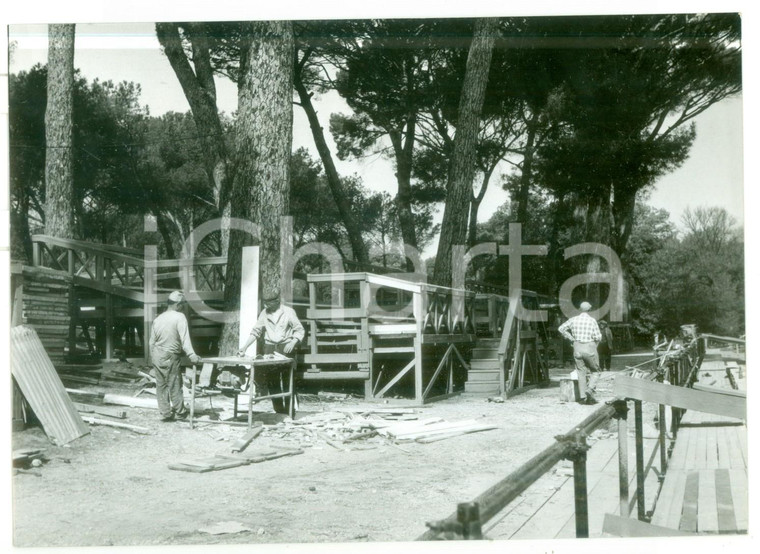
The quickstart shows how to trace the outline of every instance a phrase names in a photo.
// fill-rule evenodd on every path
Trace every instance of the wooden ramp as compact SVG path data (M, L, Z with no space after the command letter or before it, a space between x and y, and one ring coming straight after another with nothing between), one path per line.
M483 528L484 533L490 540L527 539L542 540L556 538L575 538L574 487L571 464L565 471L561 465L544 476ZM617 436L613 435L594 442L587 454L588 501L589 509L589 537L603 537L603 524L606 513L620 514L618 446ZM648 471L645 489L645 504L648 511L652 509L659 485L657 473L652 466L659 464L658 441L655 437L643 439ZM629 475L630 511L636 516L636 475L632 470ZM628 435L629 467L635 468L635 436Z
M652 519L653 524L688 532L713 534L746 533L748 528L747 452L747 428L742 420L693 411L688 411L682 419L661 494Z

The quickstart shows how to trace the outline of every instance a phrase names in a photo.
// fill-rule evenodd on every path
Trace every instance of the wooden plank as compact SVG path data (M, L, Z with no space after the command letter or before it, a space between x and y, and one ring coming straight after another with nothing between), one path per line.
M360 353L347 353L313 354L304 354L304 363L320 363L337 364L342 363L346 364L353 363L368 363L369 359L367 351Z
M679 530L690 532L697 532L697 525L699 481L699 471L688 471L686 477L683 506L681 517L678 527Z
M743 463L743 467L747 467L748 453L747 435L747 431L746 427L742 426L743 427L734 427L733 430L737 439L739 445Z
M105 394L102 401L106 404L123 405L123 406L136 407L150 409L158 409L157 399L153 398L141 398L111 394Z
M33 328L25 325L20 325L11 329L11 370L22 393L39 420L48 437L56 444L66 444L89 433L89 429L78 413Z
M729 470L725 469L719 469L712 472L713 476L715 489L714 508L716 512L715 516L716 520L714 529L704 530L707 532L736 533L737 529L737 523L734 508Z
M103 406L96 406L75 402L73 403L78 412L82 413L96 413L100 415L104 415L120 419L126 418L126 411L110 408Z
M706 428L699 428L695 430L697 437L696 450L692 461L693 465L691 467L694 469L702 469L706 468L707 452L707 435L710 429Z
M728 469L733 509L735 517L736 527L738 532L748 532L748 486L746 469Z
M705 466L708 469L718 469L718 430L714 427L709 427L705 429L707 433Z
M346 371L323 371L299 373L298 377L306 381L333 380L338 380L369 379L369 371Z
M693 435L691 428L680 428L678 432L675 444L669 463L669 467L675 469L682 469L685 467L686 459L686 453L688 450L690 440Z
M716 478L714 469L704 469L699 471L698 507L697 520L697 528L700 533L718 533L718 503L716 489Z
M86 422L92 425L100 425L129 430L141 434L150 434L150 429L143 427L124 423L101 419L85 415L81 418Z
M728 447L728 453L727 458L729 462L729 467L734 468L739 468L746 467L743 461L740 447L738 442L738 438L731 428L726 428L725 433L726 440Z
M615 379L614 392L616 396L667 405L685 409L691 409L704 412L746 419L746 399L732 396L693 390L675 386L652 382L647 380L632 378L626 375L618 374Z
M253 429L247 433L233 444L231 448L232 452L241 452L246 449L248 445L252 442L252 440L262 433L264 429L262 425Z
M727 469L731 467L729 456L730 453L728 440L726 434L726 429L722 427L723 428L716 428L717 454L717 468L723 468Z
M622 517L608 513L604 517L604 522L602 530L604 534L619 537L659 537L682 536L694 536L695 534L643 522L633 518Z
M671 516L675 510L674 503L682 503L683 495L683 490L682 485L685 479L685 473L681 470L673 469L671 465L668 471L657 499L655 509L651 520L651 524L673 528L672 522L675 518Z
M682 514L684 503L684 499L687 471L681 470L672 473L675 478L673 493L673 499L669 507L667 514L664 515L664 526L671 528L678 529Z

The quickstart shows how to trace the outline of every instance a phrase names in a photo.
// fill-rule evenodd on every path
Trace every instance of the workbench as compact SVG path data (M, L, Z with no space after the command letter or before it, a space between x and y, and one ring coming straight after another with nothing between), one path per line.
M248 408L248 430L252 429L253 417L253 403L276 398L290 399L288 412L291 418L294 417L295 407L294 377L296 360L288 358L256 358L232 356L225 357L207 357L201 359L201 364L211 364L215 367L243 367L249 370L248 391L249 395ZM287 372L288 390L285 392L260 396L255 396L255 376L257 372ZM195 394L196 396L196 378L198 365L194 364L192 368L190 413L189 418L190 428L193 429ZM235 399L235 416L237 416L237 393Z

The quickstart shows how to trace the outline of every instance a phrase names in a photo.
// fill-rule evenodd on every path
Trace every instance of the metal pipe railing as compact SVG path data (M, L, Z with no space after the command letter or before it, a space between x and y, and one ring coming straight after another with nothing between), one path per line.
M595 430L623 411L628 410L625 401L616 400L599 408L567 433L556 436L556 442L528 461L504 479L485 491L468 504L477 504L479 512L479 525L481 526L496 515L561 460L566 459L572 460L574 465L574 479L576 490L576 535L588 537L588 508L586 470L586 438ZM459 509L443 520L427 523L429 529L416 540L435 540L444 535L452 535L456 538L465 538Z

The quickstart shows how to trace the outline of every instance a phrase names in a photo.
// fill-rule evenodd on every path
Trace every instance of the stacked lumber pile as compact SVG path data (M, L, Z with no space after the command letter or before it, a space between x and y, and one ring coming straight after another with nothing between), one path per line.
M64 363L65 349L69 334L70 321L69 294L71 279L67 274L45 268L25 266L22 268L23 282L23 321L35 329L51 361L55 364Z

